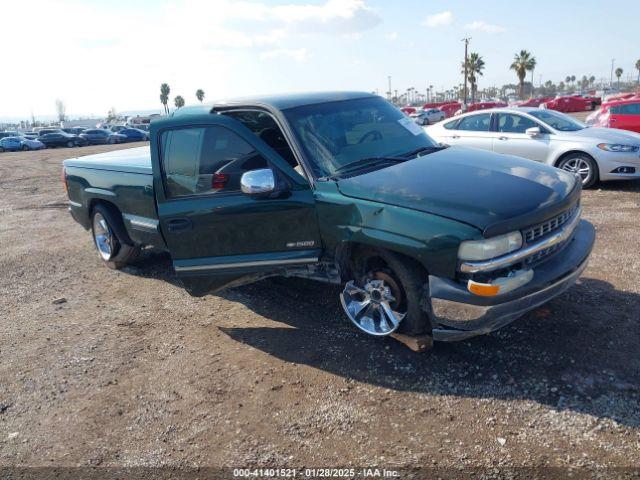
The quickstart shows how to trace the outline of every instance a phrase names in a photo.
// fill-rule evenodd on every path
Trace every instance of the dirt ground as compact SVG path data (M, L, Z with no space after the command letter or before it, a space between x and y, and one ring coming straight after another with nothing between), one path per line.
M148 254L140 265L118 272L101 267L89 234L70 218L60 179L61 161L68 157L118 149L117 145L0 154L0 466L343 467L423 468L553 466L593 472L602 467L640 467L640 182L612 182L583 193L584 216L597 227L597 242L590 263L579 284L565 294L496 333L453 344L437 344L429 354L414 354L392 339L373 339L357 332L340 311L337 288L308 281L273 279L199 299L190 297L175 280L168 257Z

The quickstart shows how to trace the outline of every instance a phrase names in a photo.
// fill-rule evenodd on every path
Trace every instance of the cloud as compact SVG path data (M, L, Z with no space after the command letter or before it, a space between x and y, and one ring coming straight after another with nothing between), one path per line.
M438 13L427 16L425 20L422 23L422 25L431 28L451 25L453 21L453 15L451 11L444 11L439 13Z
M390 32L384 35L387 40L394 41L398 39L398 33L396 32Z
M464 26L470 30L493 34L505 32L506 28L498 25L488 23L480 20L476 20Z
M286 49L276 49L263 52L259 55L261 60L268 60L272 59L285 58L292 59L296 61L301 62L307 60L308 56L308 52L305 48L293 49Z
M268 60L282 58L303 62L310 57L312 37L327 36L354 39L383 22L378 12L364 0L166 0L149 5L133 1L125 14L106 2L87 2L79 0L31 0L28 24L33 34L25 35L21 22L4 22L0 30L0 44L10 45L19 38L21 49L38 51L51 38L83 60L65 65L64 74L48 75L44 72L60 72L59 59L46 55L33 62L22 65L15 75L5 75L0 93L3 114L27 115L32 107L37 114L54 111L54 98L65 98L70 115L79 112L102 112L113 106L122 110L157 104L157 84L168 81L172 88L171 97L180 92L189 101L188 93L202 87L226 96L225 92L253 88L249 75L240 72L255 71L255 59ZM139 55L131 55L131 38L150 39L152 46ZM95 95L95 86L102 83L109 78L110 89L100 95ZM131 87L130 76L135 74L136 84Z

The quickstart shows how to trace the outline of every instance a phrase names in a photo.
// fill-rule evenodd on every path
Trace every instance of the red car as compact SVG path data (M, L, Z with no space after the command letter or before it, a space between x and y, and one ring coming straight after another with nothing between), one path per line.
M417 109L414 107L406 106L399 109L407 115L409 115L413 114L417 112Z
M461 103L457 102L452 102L454 103L449 103L441 105L438 108L444 112L446 118L449 118L453 116L459 111L461 107Z
M565 113L595 110L597 103L594 97L570 96L560 96L562 97L557 97L552 100L545 102L540 105L541 107L554 110Z
M493 108L499 108L509 106L503 102L497 102L491 101L489 102L479 102L468 105L467 112L470 112L479 110L483 110Z
M640 133L640 97L633 97L629 99L603 103L601 107L598 111L587 118L587 123L593 126L622 129Z
M554 97L541 97L537 98L532 98L525 101L517 102L515 105L519 107L538 107L543 103L553 100Z

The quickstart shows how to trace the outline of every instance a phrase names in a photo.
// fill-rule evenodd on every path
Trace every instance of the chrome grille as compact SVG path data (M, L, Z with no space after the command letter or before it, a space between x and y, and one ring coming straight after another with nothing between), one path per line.
M558 244L538 252L530 256L525 259L525 264L530 265L539 262L546 257L559 250L566 245L566 241L562 243Z
M542 223L524 230L523 235L524 241L529 244L538 239L557 230L571 218L578 208L578 204L572 205L572 207L558 215Z

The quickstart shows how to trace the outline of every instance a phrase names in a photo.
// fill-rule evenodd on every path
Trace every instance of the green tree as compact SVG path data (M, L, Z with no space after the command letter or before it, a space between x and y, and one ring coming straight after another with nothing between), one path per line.
M532 71L536 65L536 59L531 54L531 53L525 50L521 50L519 53L515 54L513 63L511 64L510 69L514 70L519 80L519 95L521 99L524 99L524 82L527 72Z
M623 73L623 69L619 67L615 69L615 74L617 78L618 87L618 91L620 88L620 77L621 77Z
M640 86L640 59L638 59L635 64L635 68L638 70L638 81L637 81Z
M482 57L477 53L470 53L467 59L467 70L468 78L470 83L471 91L471 103L475 102L477 91L477 77L483 75L483 71L485 67L485 63ZM465 62L462 62L462 73L464 73Z
M164 107L164 110L165 114L169 114L168 104L170 89L169 85L166 83L162 83L160 89L160 100Z
M202 100L203 102L205 96L205 92L201 89L198 89L195 94L197 99L202 103Z
M592 76L589 77L589 83L591 86L592 88L594 85L594 83L596 79L596 77L592 75Z
M179 95L174 98L174 103L175 107L179 109L185 105L185 101L183 97Z
M574 75L571 76L571 81L574 86L575 84L576 76Z

